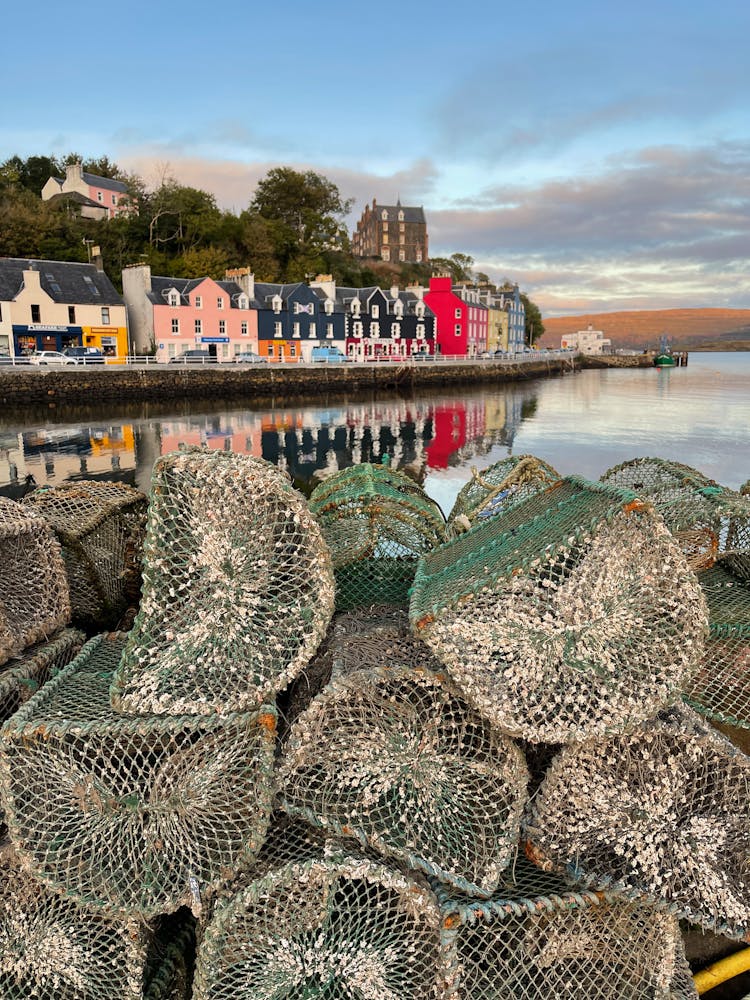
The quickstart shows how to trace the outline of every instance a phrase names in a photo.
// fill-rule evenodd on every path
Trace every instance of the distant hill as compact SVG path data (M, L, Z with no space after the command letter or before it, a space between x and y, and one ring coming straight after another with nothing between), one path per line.
M541 345L548 347L558 346L562 335L586 329L589 324L596 330L600 330L611 340L614 348L656 348L663 333L669 337L675 349L686 348L697 350L750 350L750 309L707 309L640 310L562 317L544 318L545 332Z

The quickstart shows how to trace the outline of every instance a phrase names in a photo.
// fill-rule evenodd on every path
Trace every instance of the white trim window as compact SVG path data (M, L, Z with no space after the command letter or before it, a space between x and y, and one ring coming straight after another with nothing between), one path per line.
M455 336L461 336L462 332L462 329L461 324L455 324L454 333L455 331Z
M282 322L278 321L274 323L274 338L282 338ZM272 348L270 353L273 353Z
M308 333L309 339L317 339L316 324L313 322L309 323Z
M299 339L301 335L300 328L300 322L293 322L293 338Z
M196 336L200 336L202 333L202 319L195 319L194 324L194 332Z
M171 323L171 331L172 335L178 336L180 332L180 322L179 318L172 318Z
M454 312L454 317L459 320L462 316L462 310L460 307L456 308Z
M220 318L218 326L219 331L219 335L222 336L226 335L226 321Z
M195 296L195 308L202 308L203 303L202 302L202 297L200 296Z
M101 307L101 321L102 325L110 325L110 311L109 307Z
M217 308L221 310L225 309L224 308L224 298L220 296L218 297L217 298Z
M327 323L326 326L326 339L334 339L334 327L333 323Z
M242 321L241 324L241 335L243 336L247 336L249 335L248 330L248 325L247 321Z
M371 308L371 315L372 319L379 319L379 306L375 303Z

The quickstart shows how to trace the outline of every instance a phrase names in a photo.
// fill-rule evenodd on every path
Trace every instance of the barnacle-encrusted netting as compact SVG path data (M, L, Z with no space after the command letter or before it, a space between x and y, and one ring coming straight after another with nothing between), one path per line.
M318 519L331 552L336 579L336 607L339 611L375 604L406 605L418 558L442 541L445 522L439 508L412 479L386 466L364 463L335 473L314 490L309 501L311 511Z
M750 498L722 486L691 467L679 463L658 458L637 458L614 467L604 473L600 481L610 485L631 490L643 499L647 499L662 516L684 552L692 568L697 571L711 567L717 559L728 560L737 567L744 567L744 572L750 576Z
M122 920L82 908L65 896L51 892L19 869L6 840L0 849L0 996L7 1000L142 1000L145 975L154 937L152 928L144 922L133 918Z
M716 564L713 568L699 573L698 578L707 599L709 611L709 633L699 669L686 688L685 698L692 707L709 718L743 728L750 728L750 584L727 570L723 565Z
M0 497L0 629L0 665L32 644L44 640L70 621L70 598L60 546L46 521L14 501Z
M479 472L474 466L471 470L472 478L459 492L448 518L448 528L468 527L478 518L482 519L503 513L510 505L521 501L561 479L558 472L546 462L532 455L508 456Z
M294 724L279 766L279 799L281 807L339 835L351 836L378 851L445 880L463 890L485 895L493 890L516 847L529 774L521 751L475 712L444 678L423 669L385 668L356 671L333 680Z
M22 653L8 661L0 670L0 723L5 721L43 685L55 671L63 667L75 657L86 640L84 633L74 628L65 628L45 641L28 648Z
M443 970L440 942L440 912L434 895L418 876L409 876L363 858L343 857L293 862L259 877L226 902L218 904L200 939L192 1000L258 1000L262 998L304 998L308 1000L432 1000L442 996Z
M651 508L636 500L632 494L570 476L512 508L503 516L486 520L421 559L409 603L412 627L440 658L468 701L487 718L510 734L541 742L568 742L627 728L653 715L662 707L676 699L698 665L707 626L707 611L701 589L677 544Z
M123 635L112 634L91 639L76 659L55 676L8 721L0 734L0 783L9 829L23 866L48 885L83 904L118 912L150 915L175 911L182 905L200 908L200 896L225 883L235 869L249 866L263 842L271 810L276 709L263 706L257 714L131 718L117 715L109 706L109 683L125 642Z
M113 628L126 607L137 603L140 581L140 564L145 526L147 501L144 494L126 484L114 482L81 481L40 488L22 498L24 505L49 523L61 544L69 585L74 620L92 629Z
M444 916L444 940L451 963L449 997L453 1000L651 1000L685 1000L698 994L686 974L678 922L673 915L610 893L598 893L574 888L558 875L542 872L520 856L511 872L488 901L451 898L441 888L437 890Z
M747 865L750 840L750 759L707 725L686 706L671 708L633 734L566 747L555 759L529 809L527 834L537 861L568 870L591 886L610 886L663 903L688 920L731 937L745 937L750 930L750 872Z
M319 527L300 495L280 471L264 460L229 452L194 449L166 455L155 463L144 554L143 598L113 683L112 704L119 711L137 713L199 714L250 710L288 685L314 654L333 614L334 584L329 554Z

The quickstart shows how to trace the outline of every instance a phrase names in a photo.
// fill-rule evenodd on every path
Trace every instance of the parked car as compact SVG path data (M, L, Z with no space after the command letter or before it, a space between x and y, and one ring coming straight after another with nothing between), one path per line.
M91 347L76 346L64 349L63 354L67 357L71 359L77 364L82 364L86 365L93 364L105 364L104 354L100 349Z
M242 352L236 355L233 359L235 363L248 364L268 363L268 358L258 355L256 352Z
M29 357L29 363L35 365L49 365L53 364L62 365L72 365L76 364L75 360L66 356L64 353L53 350L42 350L33 352Z
M423 350L418 350L411 355L412 359L417 361L424 360L429 360L433 357L429 351Z
M332 346L317 346L312 348L311 357L311 362L340 363L349 362L351 359L346 356L338 347Z
M170 359L170 363L181 364L199 364L216 363L218 359L215 355L211 355L208 350L196 349L190 349L175 357Z

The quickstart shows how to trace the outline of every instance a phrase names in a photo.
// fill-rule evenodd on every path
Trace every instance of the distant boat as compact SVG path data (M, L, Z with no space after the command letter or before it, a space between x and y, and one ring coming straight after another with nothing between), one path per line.
M675 356L673 355L671 345L666 335L662 335L660 342L659 349L653 360L654 367L675 367L677 363Z

